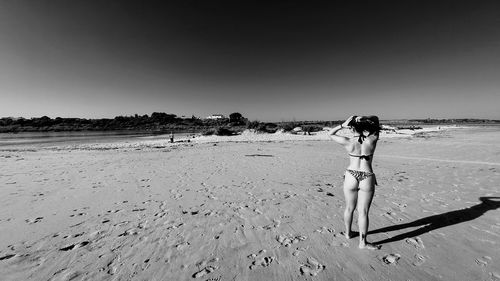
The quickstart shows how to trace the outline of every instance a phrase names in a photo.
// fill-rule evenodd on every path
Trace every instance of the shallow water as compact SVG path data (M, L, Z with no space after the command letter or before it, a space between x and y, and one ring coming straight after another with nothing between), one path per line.
M24 147L28 146L43 147L65 145L100 143L108 143L118 141L150 140L161 139L167 139L171 136L168 134L156 134L151 132L139 131L82 131L78 132L31 132L9 133L0 133L0 147L10 148L15 147ZM177 138L185 137L193 134L189 133L174 133L174 137Z

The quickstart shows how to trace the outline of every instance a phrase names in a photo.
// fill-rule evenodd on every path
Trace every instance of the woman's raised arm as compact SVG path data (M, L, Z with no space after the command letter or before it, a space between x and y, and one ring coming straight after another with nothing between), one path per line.
M349 123L356 117L354 116L350 116L350 117L340 125L335 127L329 131L329 135L331 139L338 143L342 145L345 145L349 143L349 138L342 136L340 136L336 135L336 133L344 128L345 128L349 127Z

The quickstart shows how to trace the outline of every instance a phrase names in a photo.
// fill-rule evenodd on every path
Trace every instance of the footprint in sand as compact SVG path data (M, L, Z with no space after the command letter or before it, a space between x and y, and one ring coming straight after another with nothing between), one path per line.
M386 209L384 213L381 214L381 216L383 216L387 218L388 219L393 222L397 222L402 221L402 218L398 218L396 213L390 209Z
M397 206L401 209L403 209L407 207L407 203L403 203L405 202L401 203L393 202L391 203Z
M219 258L215 257L211 259L207 261L208 260L202 260L198 262L195 264L198 268L205 267L209 264L207 263L211 263L218 262L219 260Z
M39 222L44 218L42 217L38 217L34 219L26 219L25 222L27 222L29 224L34 224Z
M270 230L274 228L279 228L281 224L281 221L279 220L273 220L273 223L262 227L262 228L266 230Z
M266 257L262 257L252 262L252 263L249 268L252 269L253 269L258 266L266 267L270 265L275 259L275 257L271 256L264 256Z
M488 265L488 260L491 260L491 257L487 256L482 256L484 257L475 259L475 263L479 266L482 266L483 267Z
M184 196L178 191L180 190L175 189L171 189L173 190L170 190L171 195L172 194L171 198L177 200L182 197Z
M184 243L180 243L175 246L177 250L178 249L180 251L181 251L188 247L191 244L188 242L182 242Z
M298 235L294 236L289 234L284 234L286 235L280 235L276 237L276 240L283 246L288 247L293 244L295 244L301 241L305 241L307 238L306 236Z
M259 251L258 254L252 254L247 257L250 259L255 259L249 267L251 269L253 269L257 267L258 266L266 267L270 266L272 262L276 259L274 256L265 256L266 251L265 249Z
M144 229L148 228L148 220L145 220L143 221L138 224L138 228L140 229Z
M119 227L130 223L130 221L124 221L117 223L112 226Z
M180 211L183 213L181 214L186 214L195 215L199 214L199 211L197 210L191 211L185 210Z
M350 245L346 242L344 242L333 240L335 241L332 241L331 245L335 247L344 247L348 248L349 246Z
M398 254L389 254L387 255L382 257L382 261L387 264L397 264L398 260L402 257Z
M322 226L322 227L316 230L315 231L315 232L322 233L335 233L335 230L332 228L328 228L324 226Z
M207 281L220 281L222 278L222 276L218 276L218 277L211 278L204 280Z
M77 213L79 214L74 214L70 215L70 217L81 216L83 216L87 214L85 213Z
M208 260L203 260L197 263L196 264L197 267L202 269L196 272L191 276L194 278L199 278L211 273L212 272L218 269L218 266L216 265L207 265L210 263L214 263L219 261L219 258L215 257L207 261ZM220 281L220 279L222 277L218 277ZM216 280L218 279L215 279L211 278L211 279Z
M133 229L128 229L130 230L127 230L124 232L118 235L118 237L122 237L127 236L140 234L139 233L137 230Z
M405 180L406 180L410 179L404 175L401 175L407 172L401 171L403 172L398 172L393 175L397 176L397 179L395 179L399 182L401 182Z
M159 207L160 210L164 211L167 207L167 201L162 201L162 202Z
M154 214L154 217L161 218L162 218L168 214L166 213L170 210L167 209L165 210L161 210L161 211Z
M118 268L118 265L117 265L120 261L121 257L122 256L118 255L114 257L106 264L107 265L99 270L102 271L106 271L108 274L113 275L117 272Z
M266 253L266 250L264 249L260 250L259 251L257 254L251 254L247 256L247 258L252 259L254 259L259 255Z
M425 263L426 260L424 256L417 254L415 256L415 261L413 263L414 266L420 266L424 263Z
M490 275L490 280L493 281L500 281L500 274L496 272L491 272L489 273Z
M215 214L214 211L210 210L205 210L204 212L203 210L203 215L206 216L211 216Z
M65 247L58 249L61 251L67 251L75 249L80 248L89 244L91 243L88 241L84 241L79 243L69 245Z
M151 180L149 179L141 179L141 182L144 183L139 186L143 188L147 187L149 187L152 185L148 184L147 183Z
M408 238L404 241L408 244L411 245L417 249L421 249L425 248L424 244L420 237L416 237L412 238Z
M320 264L317 260L311 257L309 257L306 264L302 264L300 268L300 271L302 275L306 275L315 276L326 268L325 265Z
M349 247L349 243L345 241L346 239L342 231L340 234L334 234L334 240L332 240L331 245L335 247Z
M180 193L176 193L172 195L171 198L175 200L177 200L181 198L182 197L184 196Z
M209 274L218 269L218 267L216 266L211 266L213 265L209 266L208 266L197 272L192 275L193 278L200 278L208 274Z
M58 275L59 276L60 276L58 280L73 280L77 278L81 275L82 275L82 272L72 270L67 268L64 268L54 273L54 276Z
M263 214L263 212L256 208L253 210L253 211L258 214Z
M0 257L0 261L3 260L7 260L12 258L16 256L16 254L7 254L7 255Z
M303 248L296 248L296 250L291 254L294 256L298 256L307 249Z
M180 222L176 223L178 222L171 221L169 222L165 222L164 224L169 226L166 226L166 230L176 229L184 225L184 223Z

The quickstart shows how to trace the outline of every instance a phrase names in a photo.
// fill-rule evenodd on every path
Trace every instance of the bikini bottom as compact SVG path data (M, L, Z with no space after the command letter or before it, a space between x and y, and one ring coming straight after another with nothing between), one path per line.
M358 183L372 176L373 176L375 181L375 185L377 185L377 180L376 182L375 174L371 172L360 171L356 170L347 169L346 171L350 173L358 182Z

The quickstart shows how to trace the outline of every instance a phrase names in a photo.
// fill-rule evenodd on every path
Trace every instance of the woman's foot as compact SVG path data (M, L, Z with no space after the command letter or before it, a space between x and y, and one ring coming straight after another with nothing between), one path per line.
M382 247L379 245L372 244L370 243L360 243L359 246L360 249L377 250L378 250Z

